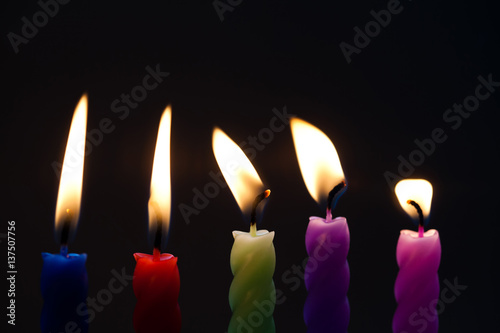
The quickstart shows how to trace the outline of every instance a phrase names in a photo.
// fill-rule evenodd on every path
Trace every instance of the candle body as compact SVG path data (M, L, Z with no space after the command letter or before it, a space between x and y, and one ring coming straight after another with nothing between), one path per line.
M41 333L57 332L78 331L84 333L88 332L88 314L86 302L88 290L88 280L85 265L87 255L70 253L66 256L59 254L42 253L43 265L41 276L41 291L44 302L43 304L41 318Z
M274 233L266 230L258 230L256 236L252 236L248 233L234 230L233 235L235 239L230 256L230 263L234 278L230 287L229 296L229 302L233 313L229 324L228 333L253 332L251 333L267 332L271 333L275 331L273 315L276 299L275 287L272 278L274 273L276 257L273 243Z
M177 258L170 254L165 253L161 254L158 261L153 261L153 255L139 253L135 253L136 265L133 280L133 288L137 299L137 303L134 311L133 322L135 332L140 333L180 332L181 328L181 315L178 300L180 288L180 279L177 264Z
M402 230L397 245L397 262L400 269L395 284L395 297L398 304L393 320L393 333L438 333L438 319L436 307L439 296L439 283L437 271L439 266L441 254L441 246L438 232L433 229L424 233L423 237L419 237L417 232L408 230Z
M347 293L349 285L350 273L347 258L350 242L350 237L347 222L343 216L328 220L317 217L311 217L306 233L306 248L309 258L304 275L305 283L308 293L304 308L304 319L310 333L337 332L346 333L349 321L350 311Z

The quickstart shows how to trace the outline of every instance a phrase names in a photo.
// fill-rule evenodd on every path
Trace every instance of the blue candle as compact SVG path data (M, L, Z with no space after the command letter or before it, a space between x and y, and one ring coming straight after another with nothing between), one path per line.
M42 333L80 332L84 333L88 332L88 315L86 301L88 287L87 274L85 263L87 258L86 254L78 254L70 253L66 255L62 254L58 254L42 253L43 261L43 267L41 277L41 290L44 301L41 318L41 329Z
M84 333L88 332L88 314L86 302L88 289L87 274L85 266L87 254L80 254L68 253L68 244L74 235L79 216L82 190L87 114L87 98L84 94L75 109L68 138L60 179L55 216L55 223L56 239L60 242L61 250L59 254L42 253L43 263L41 278L41 291L44 302L41 317L41 333L58 333L75 332Z

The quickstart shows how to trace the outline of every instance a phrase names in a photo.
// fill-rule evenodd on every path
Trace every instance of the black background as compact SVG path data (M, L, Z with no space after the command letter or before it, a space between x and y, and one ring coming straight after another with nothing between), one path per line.
M59 12L15 53L7 37L8 32L21 33L23 15L31 20L40 7L35 1L5 1L2 10L2 168L1 233L7 233L7 221L16 220L17 266L17 325L13 331L38 332L42 301L39 285L43 251L58 252L53 235L53 221L59 180L51 164L62 160L74 107L85 90L89 96L88 130L98 128L101 119L110 118L115 128L86 156L80 224L70 251L88 253L89 296L93 297L110 282L112 270L134 272L133 252L152 252L147 240L147 202L158 122L165 105L173 104L172 153L172 211L170 237L166 250L178 256L181 279L180 299L184 332L225 332L231 313L226 297L232 278L228 258L233 240L230 231L247 229L229 189L225 188L187 224L177 206L184 203L192 206L193 191L212 181L208 172L219 171L211 149L211 131L217 124L239 144L269 125L273 108L284 109L318 126L334 141L350 186L334 213L348 218L352 245L348 257L351 270L349 297L351 308L350 332L389 332L395 307L393 284L398 271L394 252L400 229L414 228L384 177L384 171L397 173L399 154L406 158L416 149L414 140L429 138L433 129L442 128L448 137L410 176L426 178L435 186L430 226L440 231L443 255L439 271L440 281L456 279L469 287L440 314L440 332L494 331L498 329L498 180L499 160L498 137L498 89L455 130L443 120L444 111L473 94L480 75L499 81L498 12L486 1L402 1L403 10L347 64L339 45L343 41L353 45L354 26L362 27L373 19L369 12L387 8L387 1L315 2L242 2L220 20L211 1L113 2L72 1L59 7ZM260 151L252 162L272 192L260 228L274 230L277 262L274 278L276 288L284 292L287 301L275 307L277 332L306 332L301 313L306 295L304 284L296 291L281 276L306 258L304 236L309 215L324 215L303 185L288 126ZM130 284L90 322L91 332L131 332L135 297ZM171 74L122 120L111 109L111 102L141 83L147 66L156 67ZM2 300L1 308L7 307L6 286L3 282ZM6 270L6 247L2 246L3 256L2 272Z

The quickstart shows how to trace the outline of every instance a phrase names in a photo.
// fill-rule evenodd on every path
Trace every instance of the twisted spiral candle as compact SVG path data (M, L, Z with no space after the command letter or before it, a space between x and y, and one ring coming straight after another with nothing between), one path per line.
M42 253L43 261L43 266L41 276L41 291L44 302L43 305L41 319L41 332L45 333L54 332L78 331L84 333L88 332L88 317L86 301L87 296L88 284L87 272L85 266L87 255L70 253L65 255L59 254Z
M331 218L331 213L325 218L311 217L306 233L306 248L309 258L305 271L305 282L308 293L304 308L304 319L310 333L338 332L346 333L349 321L350 311L347 295L350 275L347 257L350 242L348 225L344 217Z
M158 249L154 250L158 252L151 255L140 253L135 253L134 256L137 262L134 273L133 284L133 288L137 299L137 303L134 311L133 320L134 328L136 333L148 333L181 332L181 315L178 300L180 288L180 279L177 264L177 257L167 253L160 254Z
M402 230L397 245L397 262L400 269L395 284L395 297L398 304L393 320L393 333L438 333L438 318L436 307L439 296L439 283L437 271L440 263L441 247L438 230L432 229L424 233L422 225L418 232L407 230Z
M273 314L276 300L274 283L272 279L275 267L275 252L273 243L274 233L266 230L258 230L253 234L234 230L233 235L235 239L230 258L230 263L234 278L229 290L229 302L233 313L229 325L228 333L244 332L261 333L274 333L275 329Z

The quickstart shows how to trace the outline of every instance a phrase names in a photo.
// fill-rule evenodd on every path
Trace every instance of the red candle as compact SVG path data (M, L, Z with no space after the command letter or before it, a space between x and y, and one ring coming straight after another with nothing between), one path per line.
M181 315L179 306L177 302L179 294L180 284L179 272L177 265L177 257L167 253L159 254L156 259L154 254L152 255L140 253L135 253L134 256L137 262L134 273L133 286L134 292L137 298L137 304L135 309L133 318L135 331L138 333L147 332L180 332L181 328Z
M161 253L162 243L168 232L171 206L170 195L170 144L171 110L169 105L163 113L159 127L156 145L151 182L151 192L148 205L149 217L149 229L154 235L154 249L152 255L138 253L134 254L137 264L134 272L133 287L137 300L133 318L134 328L137 333L181 332L181 315L178 300L180 285L179 271L177 265L177 257L167 253Z

